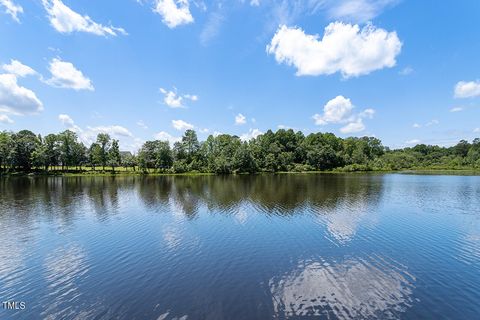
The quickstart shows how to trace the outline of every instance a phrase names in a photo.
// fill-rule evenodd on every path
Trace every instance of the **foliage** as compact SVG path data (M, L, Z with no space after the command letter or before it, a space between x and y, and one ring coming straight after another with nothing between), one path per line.
M321 170L349 172L379 170L431 169L480 169L480 138L470 142L463 140L451 147L444 147L421 144L403 149L391 150L383 146L379 139L372 137L351 137L343 139L331 133L312 133L306 136L301 132L281 129L275 132L269 130L264 134L248 141L242 141L238 136L225 134L211 135L201 143L194 130L187 130L181 139L171 147L168 141L153 140L144 142L136 156L128 152L122 152L118 140L112 140L108 134L100 133L88 149L79 139L76 133L69 130L56 134L49 134L43 138L26 129L16 133L0 132L0 170L5 171L55 170L58 166L71 170L71 167L82 168L110 167L113 171L121 166L135 170L137 166L144 172L184 173L189 172L200 172L221 174L292 171L297 172L304 172Z
M109 135L105 133L99 133L97 136L97 140L96 142L99 146L100 147L98 156L101 164L103 166L103 170L105 170L105 166L106 166L109 159L108 154L109 156L109 151L111 143L111 139Z

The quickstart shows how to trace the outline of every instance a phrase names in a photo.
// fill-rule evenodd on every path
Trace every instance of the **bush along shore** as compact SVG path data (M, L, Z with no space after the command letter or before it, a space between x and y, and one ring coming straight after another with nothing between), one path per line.
M211 135L204 141L199 141L195 130L187 130L179 142L175 142L172 147L168 141L146 141L136 153L121 150L118 140L112 139L107 133L100 133L89 146L80 140L75 132L69 130L56 134L49 134L43 137L28 130L16 132L0 131L0 174L6 175L25 174L110 174L114 173L143 174L232 174L270 172L301 172L324 171L349 172L366 171L425 170L465 170L480 171L480 138L475 139L471 142L463 140L451 147L421 144L411 147L393 150L384 146L379 139L372 137L357 137L341 138L331 133L312 133L305 136L302 132L281 129L275 132L270 130L248 141L242 141L238 136L226 134Z

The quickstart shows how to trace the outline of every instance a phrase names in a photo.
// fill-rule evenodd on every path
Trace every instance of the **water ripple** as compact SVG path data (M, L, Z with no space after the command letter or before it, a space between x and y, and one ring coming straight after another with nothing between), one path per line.
M275 277L270 280L269 284L276 316L281 317L316 316L333 316L339 319L362 318L396 318L412 304L412 295L416 278L407 273L404 266L394 261L388 261L382 257L369 257L365 259L349 259L339 262L318 261L305 263L299 262L297 268L280 277Z

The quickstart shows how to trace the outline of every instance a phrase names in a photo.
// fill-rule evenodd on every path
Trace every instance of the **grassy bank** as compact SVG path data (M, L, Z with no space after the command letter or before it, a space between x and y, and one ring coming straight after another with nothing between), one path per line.
M220 175L212 172L202 172L196 171L177 173L166 170L149 169L143 170L137 167L115 167L105 167L105 170L96 168L83 166L76 168L68 168L54 167L48 170L35 169L29 172L14 171L10 172L0 172L0 176L115 176L130 175L167 176L197 176ZM444 175L480 175L480 169L476 168L436 168L438 167L428 168L422 167L418 168L395 170L351 170L348 168L339 168L332 170L289 171L271 172L260 172L251 174L343 174L347 173L352 174L370 174L374 173L379 174L395 173L404 174ZM247 173L232 173L232 175L250 175Z

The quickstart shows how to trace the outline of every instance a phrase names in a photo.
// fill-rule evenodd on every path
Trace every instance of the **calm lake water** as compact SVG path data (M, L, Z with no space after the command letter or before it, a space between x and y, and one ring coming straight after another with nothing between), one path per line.
M480 176L362 175L300 175L289 174L234 177L94 177L0 178L0 301L25 301L25 310L6 310L0 307L0 319L283 319L307 316L329 319L479 319L480 311Z

